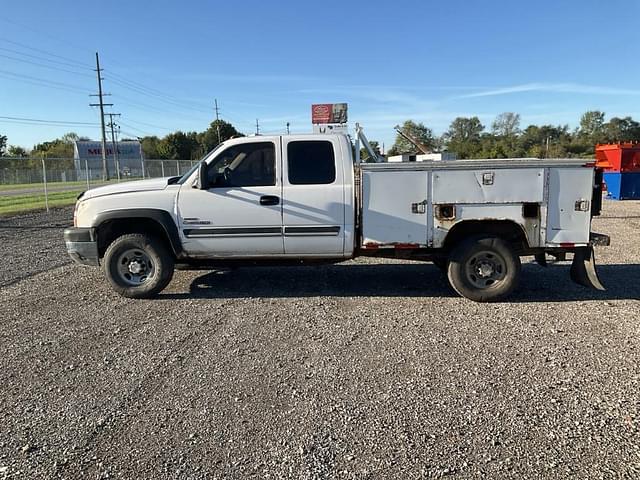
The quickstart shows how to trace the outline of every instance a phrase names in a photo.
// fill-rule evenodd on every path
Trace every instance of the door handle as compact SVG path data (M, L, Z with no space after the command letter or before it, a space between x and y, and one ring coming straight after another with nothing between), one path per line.
M280 202L280 198L277 196L270 195L267 195L260 197L260 204L265 206L274 205L278 205Z

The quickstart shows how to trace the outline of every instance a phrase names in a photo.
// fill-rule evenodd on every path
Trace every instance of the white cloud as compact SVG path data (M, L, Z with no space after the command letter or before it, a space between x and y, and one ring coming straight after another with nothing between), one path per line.
M472 98L504 95L528 92L541 92L564 93L578 94L601 95L640 95L640 90L579 84L573 83L530 83L500 88L487 89L456 96L452 98Z

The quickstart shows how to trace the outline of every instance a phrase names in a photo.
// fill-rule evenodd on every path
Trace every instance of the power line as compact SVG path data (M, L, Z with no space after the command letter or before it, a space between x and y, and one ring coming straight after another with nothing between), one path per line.
M111 71L105 74L106 77L130 90L145 94L146 95L164 99L179 106L183 106L186 104L190 104L196 106L209 112L209 107L205 103L186 99L175 96L154 88L132 80Z
M110 75L105 75L107 79L123 88L148 97L158 101L158 100L175 107L176 106L184 108L185 106L192 110L198 110L204 112L210 112L210 109L201 105L182 100L174 100L167 95L158 94L139 87L130 85ZM192 105L186 105L190 103Z
M138 88L147 92L148 93L157 95L162 97L166 97L172 99L181 104L188 103L192 103L201 107L205 108L205 104L203 103L191 100L186 100L182 98L167 93L162 91L155 88L150 87L139 82L137 82L118 74L112 71L107 73L107 77L115 77L115 79L120 81L132 87Z
M150 132L146 131L131 125L127 124L127 123L120 120L120 122L123 126L127 126L126 127L136 131L145 135L151 136L155 135ZM167 130L170 131L172 130Z
M168 131L172 131L173 130L165 127L136 120L129 118L127 118L128 121L137 124L150 127ZM121 123L123 123L122 120Z
M79 126L98 126L98 123L85 122L81 122L61 120L49 120L29 118L22 117L0 116L0 119L25 122L38 123L53 125Z
M126 89L146 96L155 100L159 99L169 105L183 108L187 107L191 110L196 110L205 113L210 113L210 107L204 105L203 103L191 100L186 100L163 92L157 89L146 86L138 82L133 81L111 71L105 74L106 78ZM217 121L221 117L219 107L216 114ZM243 122L248 124L250 122Z
M81 67L78 65L70 62L64 61L54 60L42 56L26 53L19 50L4 47L0 47L0 50L14 54L16 54L30 58L60 65L71 67L76 69L81 68L86 71L91 69L85 67Z
M4 38L0 38L0 40L29 50L41 53L73 63L86 68L91 69L91 66L74 59L56 54L48 51L29 46L25 44Z
M190 106L182 104L182 105L172 103L166 104L169 106L174 108L167 108L162 105L151 105L121 94L116 91L113 96L126 101L131 104L141 107L141 109L151 111L163 113L168 113L173 115L177 113L187 120L202 121L201 119L197 119L193 117L189 117L188 113L196 113L210 113L210 110L198 109L185 110ZM151 99L157 101L156 97ZM133 93L139 93L138 91ZM175 108L180 107L182 108Z
M79 86L55 81L42 79L40 78L8 71L4 70L0 70L0 74L7 75L30 81L31 83L35 82L39 82L43 86L51 86L54 88L69 90L76 92L87 92L84 88Z
M41 67L59 71L69 73L76 75L91 77L91 75L84 73L79 72L66 69L51 65L48 65L28 60L3 54L0 53L0 57L6 58L12 60L21 62Z
M123 136L128 137L130 137L139 141L141 140L141 137L137 134L132 133L125 130L120 130L120 132Z
M171 110L156 106L153 106L146 103L136 101L130 98L116 93L112 97L126 101L125 105L136 110L147 111L147 112L169 114L173 117L180 117L181 119L187 121L200 122L204 121L201 119L197 119L194 117L187 117L181 112L177 110Z
M8 55L0 54L0 57L33 65L76 75L89 76L83 71L78 71L74 69L86 70L91 67L77 60L18 42L4 38L0 38L0 42L5 42L9 44L54 58L47 58L41 55L36 55L10 48L0 47L0 50L31 59L54 64L50 65ZM117 73L110 71L103 75L100 81L106 77L115 84L123 88L164 103L172 107L205 113L212 111L202 103L196 101L183 99L129 79ZM22 81L33 85L69 91L74 93L83 92L83 88L79 86L12 72L0 70L0 76L7 76L18 78ZM150 110L161 112L166 112L172 115L176 115L176 110L157 107L135 101L119 94L119 97L134 105ZM157 125L145 124L154 128L161 128L168 131L172 130ZM216 104L216 119L220 120L220 111ZM75 70L62 68L56 65L68 67ZM98 76L105 71L101 69ZM190 119L190 121L196 121L195 117ZM99 102L93 106L100 106Z
M41 87L49 88L61 91L71 92L70 93L86 95L86 93L79 92L73 89L63 87L53 86L49 84L44 83L40 83L36 81L27 80L23 79L19 79L12 76L8 76L0 73L0 77L8 80L12 80L18 82L22 85L23 84L27 84L36 86Z

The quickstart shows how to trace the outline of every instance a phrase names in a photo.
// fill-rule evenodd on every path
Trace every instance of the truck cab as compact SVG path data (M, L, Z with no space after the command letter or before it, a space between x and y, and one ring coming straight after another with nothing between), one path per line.
M189 175L182 177L177 195L175 212L185 250L194 258L268 257L341 258L350 257L353 252L354 233L353 168L349 141L342 135L297 135L291 136L250 137L228 141Z

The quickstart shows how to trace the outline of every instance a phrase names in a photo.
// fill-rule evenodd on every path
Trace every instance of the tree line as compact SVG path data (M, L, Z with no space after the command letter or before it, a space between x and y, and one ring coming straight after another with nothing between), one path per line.
M459 117L453 120L447 130L440 136L435 135L432 129L422 124L409 119L402 124L402 130L435 152L445 151L454 152L460 159L532 157L540 158L555 157L593 157L595 144L628 141L640 141L640 123L629 117L613 117L606 121L602 111L587 111L582 115L578 127L572 130L566 125L530 125L521 129L519 114L511 112L500 113L487 130L478 117ZM221 141L243 135L231 124L223 120L214 120L204 132L188 132L176 131L162 137L150 136L139 138L146 159L198 159L211 150ZM57 139L37 144L30 152L19 146L9 146L7 137L0 134L0 157L27 157L73 158L73 141L89 139L70 132ZM385 154L390 155L420 153L415 145L402 136L397 134L395 143ZM0 167L25 168L27 160L10 160L0 158ZM379 142L373 141L372 146L380 153ZM363 151L363 158L367 156Z
M231 124L223 120L214 120L204 132L187 132L177 131L160 138L156 136L147 136L140 138L124 138L119 141L139 140L141 144L145 158L150 159L171 159L186 160L199 159L221 142L227 139L243 135ZM29 151L19 146L7 145L7 137L0 134L0 160L0 168L29 168L39 166L40 158L48 158L65 159L62 163L58 162L59 168L73 168L74 141L91 139L79 136L75 133L70 132L57 139L37 144Z
M496 117L488 131L477 116L471 117L459 117L453 120L447 130L440 136L436 136L431 129L422 124L409 120L403 123L402 130L435 152L445 151L454 152L460 159L487 158L513 158L524 157L547 158L572 157L594 157L595 144L633 141L640 141L640 123L629 117L613 117L605 122L605 113L600 111L587 111L581 117L578 128L570 130L568 125L529 125L525 128L521 128L519 114L511 112L501 113ZM399 134L393 146L388 150L387 155L420 153L414 145Z

